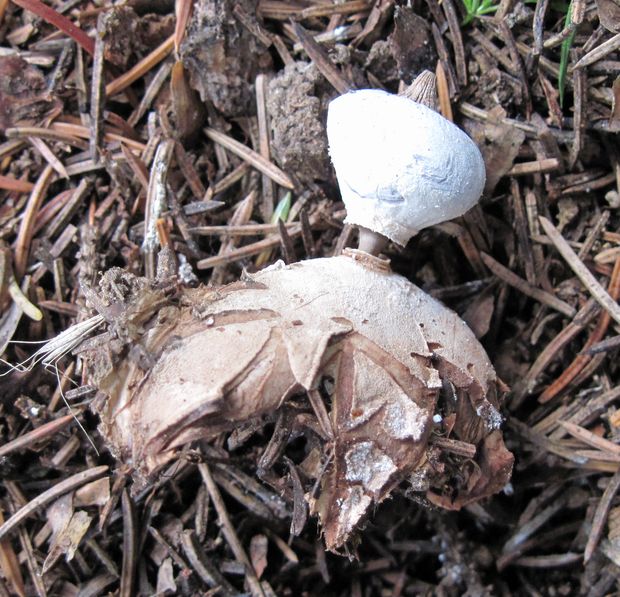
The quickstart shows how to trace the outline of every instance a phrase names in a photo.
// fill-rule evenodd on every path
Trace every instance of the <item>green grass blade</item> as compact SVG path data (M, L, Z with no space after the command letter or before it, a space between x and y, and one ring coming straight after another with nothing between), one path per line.
M272 215L271 219L271 223L274 224L281 220L285 222L287 221L288 216L291 206L292 199L292 195L290 191L285 194L285 195L278 203Z
M570 52L575 36L575 30L573 33L562 42L561 49L558 83L560 106L563 107L566 82ZM573 2L571 1L568 8L564 26L566 27L571 23Z

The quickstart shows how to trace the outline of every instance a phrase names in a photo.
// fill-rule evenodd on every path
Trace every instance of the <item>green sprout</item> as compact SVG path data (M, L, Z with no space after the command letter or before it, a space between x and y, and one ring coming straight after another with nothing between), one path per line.
M562 42L561 49L558 82L558 86L560 106L563 107L566 82L570 52L575 36L575 30ZM564 27L566 28L570 25L572 17L572 0L567 9Z
M466 10L466 15L462 24L466 25L472 22L476 18L493 13L498 9L499 5L493 3L493 0L462 0Z
M278 220L287 221L291 206L292 199L292 195L290 191L285 194L285 195L278 203L272 214L271 221L272 224L276 224Z
M289 190L278 203L273 212L271 217L270 224L276 224L280 219L285 223L288 219L292 202L292 195ZM267 263L271 257L272 253L272 249L266 249L258 255L256 262L256 266L261 267Z

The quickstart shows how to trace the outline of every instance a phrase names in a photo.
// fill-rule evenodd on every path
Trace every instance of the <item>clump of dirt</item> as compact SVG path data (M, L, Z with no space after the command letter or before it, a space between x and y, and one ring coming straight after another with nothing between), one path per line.
M247 0L236 2L228 0L201 0L195 4L185 38L180 49L180 57L183 64L190 74L192 85L200 94L203 101L209 101L225 116L239 116L255 112L252 83L259 68L259 58L262 53L255 39L234 17L233 8L237 3L249 14L255 14L255 4Z
M322 82L322 75L312 63L297 62L288 66L270 82L267 103L273 137L272 148L273 155L278 164L286 171L294 172L301 181L328 180L330 172L322 102L317 95L319 86Z

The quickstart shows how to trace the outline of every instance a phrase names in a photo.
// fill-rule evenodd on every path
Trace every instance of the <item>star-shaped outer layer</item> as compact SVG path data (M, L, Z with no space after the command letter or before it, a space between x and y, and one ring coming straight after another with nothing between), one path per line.
M184 291L180 306L162 309L142 337L142 347L153 363L148 367L126 358L106 369L99 366L93 380L108 398L101 412L102 430L116 456L136 469L138 478L148 479L174 456L175 450L191 440L214 436L260 414L275 412L289 396L315 390L325 375L335 380L329 413L330 433L324 451L332 456L323 476L319 498L310 497L311 510L319 515L327 547L335 550L347 541L373 503L382 502L399 483L424 463L436 401L443 379L449 379L461 394L456 426L463 439L484 446L487 437L497 434L502 462L476 465L476 479L450 502L460 505L498 490L507 482L512 461L496 431L502 418L486 396L495 396L495 374L482 347L462 320L405 279L392 273L383 261L360 252L350 251L345 256L307 261L288 266L276 265L233 285L216 290L204 288Z

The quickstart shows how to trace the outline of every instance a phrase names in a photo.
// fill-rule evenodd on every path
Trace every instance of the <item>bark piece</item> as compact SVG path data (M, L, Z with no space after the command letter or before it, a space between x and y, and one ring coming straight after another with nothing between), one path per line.
M251 85L258 71L258 58L261 52L253 35L234 18L233 10L237 3L248 13L254 14L255 8L253 3L246 0L239 2L228 0L201 0L195 4L185 37L180 49L180 58L185 68L189 71L193 87L199 92L203 101L210 101L223 115L232 117L244 115L253 112L254 100Z

